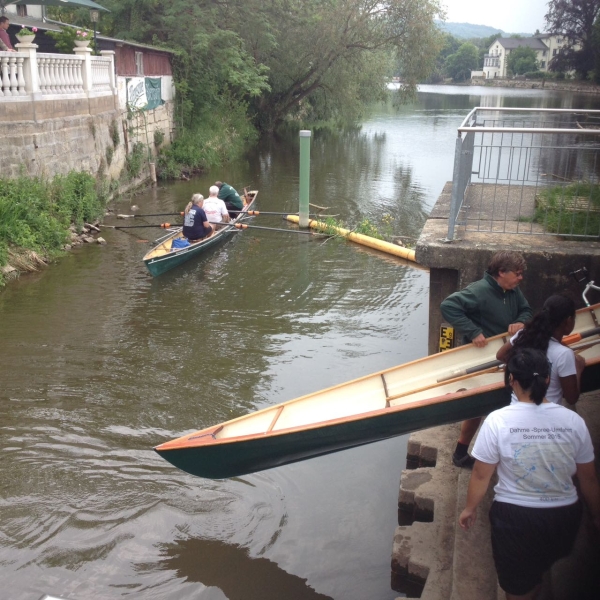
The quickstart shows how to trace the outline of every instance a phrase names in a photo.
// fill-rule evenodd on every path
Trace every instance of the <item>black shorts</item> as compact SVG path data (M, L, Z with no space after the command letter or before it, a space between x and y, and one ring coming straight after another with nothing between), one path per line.
M566 506L551 508L531 508L494 500L489 515L491 526L492 550L500 586L505 592L515 595L524 595L536 587L542 580L542 575L551 567L554 562L570 553L579 527L582 511L580 502Z

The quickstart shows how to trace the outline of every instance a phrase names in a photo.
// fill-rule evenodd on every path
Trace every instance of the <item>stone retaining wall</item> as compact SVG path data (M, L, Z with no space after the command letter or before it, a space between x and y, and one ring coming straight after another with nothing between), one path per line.
M140 116L128 116L127 112L118 108L116 96L101 96L96 98L64 99L54 99L47 102L13 101L0 104L0 177L15 177L21 174L51 178L58 174L65 174L72 170L89 172L95 175L104 173L111 179L118 179L125 164L126 152L130 152L137 141L149 146L152 154L156 154L153 131L160 130L164 137L163 146L171 143L174 127L174 102L168 102ZM119 143L114 144L111 132L115 125L119 134Z

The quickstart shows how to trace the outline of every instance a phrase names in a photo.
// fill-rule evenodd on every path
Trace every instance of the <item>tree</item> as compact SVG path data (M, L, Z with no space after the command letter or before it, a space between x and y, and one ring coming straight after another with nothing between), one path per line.
M478 56L478 51L477 47L470 43L464 43L458 48L457 52L447 57L445 68L447 73L455 81L463 81L470 78L471 71L476 70L479 65Z
M393 74L395 61L399 65L404 91L414 92L417 85L433 68L441 37L433 19L442 12L438 0L272 0L265 5L269 7L270 34L275 42L267 54L260 52L257 59L268 67L270 92L262 95L254 104L264 128L271 129L290 117L306 122L316 117L320 120L343 118L349 111L353 113L366 101L383 97L387 77ZM259 5L266 3L256 0Z
M111 36L176 49L175 72L178 101L186 126L198 119L210 118L214 107L243 106L261 129L272 129L287 120L302 122L329 121L357 118L367 103L387 95L386 83L399 65L404 91L415 92L417 84L432 70L442 38L433 20L443 14L439 0L103 0L112 13L103 14L100 25L103 33Z
M548 4L548 12L545 16L546 29L551 32L565 35L567 44L561 51L550 63L549 68L554 71L575 70L580 78L585 79L594 68L600 49L594 39L594 25L600 12L600 0L551 0Z
M509 71L516 75L521 75L528 72L537 71L539 67L536 58L536 52L532 48L524 46L513 49L507 57L507 64Z

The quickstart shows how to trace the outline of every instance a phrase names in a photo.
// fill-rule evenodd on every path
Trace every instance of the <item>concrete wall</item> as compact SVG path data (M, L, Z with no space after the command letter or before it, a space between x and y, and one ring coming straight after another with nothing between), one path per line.
M569 274L586 266L592 280L600 281L600 241L570 241L555 235L519 235L515 234L459 231L456 240L450 243L443 242L447 235L449 202L452 186L449 181L445 187L422 231L416 249L417 262L430 268L430 293L428 346L430 354L437 352L440 328L443 322L439 307L441 302L447 295L465 287L470 283L482 277L492 255L498 250L514 250L523 253L527 263L527 270L520 288L534 310L540 309L545 300L552 294L566 292L571 294L576 300L578 308L585 306L581 297L583 289ZM600 302L600 294L592 291L588 297L591 303Z

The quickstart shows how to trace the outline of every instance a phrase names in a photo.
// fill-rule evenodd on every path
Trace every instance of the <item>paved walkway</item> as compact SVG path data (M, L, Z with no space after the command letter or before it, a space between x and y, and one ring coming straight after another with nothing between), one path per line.
M479 510L477 523L468 533L458 527L458 516L464 507L470 472L454 467L451 462L451 455L458 437L459 423L423 431L411 435L408 446L407 465L414 467L403 471L399 499L399 521L408 524L399 526L396 531L392 556L392 581L396 590L407 593L407 597L425 600L504 600L505 596L498 586L491 553L489 525L487 515L493 494L492 485ZM600 534L593 529L586 513L572 555L557 562L546 579L539 600L598 600L600 596ZM582 395L577 405L577 411L586 421L594 442L597 469L600 473L600 390Z

